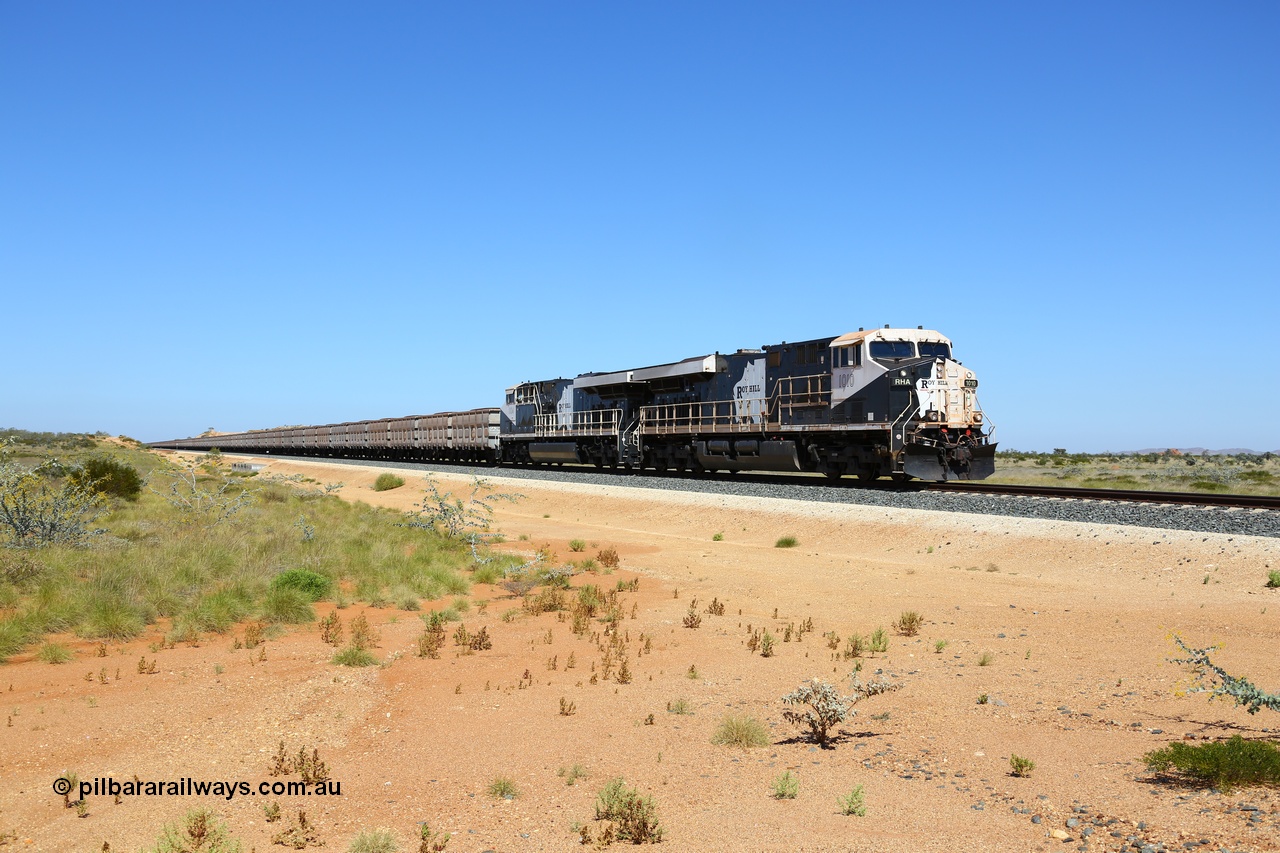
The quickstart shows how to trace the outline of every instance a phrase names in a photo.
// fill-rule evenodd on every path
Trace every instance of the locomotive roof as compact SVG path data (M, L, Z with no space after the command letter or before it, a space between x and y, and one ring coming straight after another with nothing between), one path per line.
M932 341L938 340L951 343L948 338L935 330L927 329L887 328L875 328L845 334L836 338L831 342L831 346L847 346L869 338L875 339L908 340L917 341L921 340Z
M675 362L615 372L581 374L575 381L575 387L590 388L650 381L656 379L692 375L716 373L721 365L722 356L717 354L690 358Z

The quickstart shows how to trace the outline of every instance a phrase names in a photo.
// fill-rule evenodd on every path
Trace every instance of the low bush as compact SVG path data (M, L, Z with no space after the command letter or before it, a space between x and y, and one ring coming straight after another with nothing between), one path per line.
M798 546L798 540L792 536L785 536L778 539L775 543L775 548L792 548Z
M638 844L661 842L664 832L657 819L656 807L651 797L641 795L638 790L628 787L622 778L616 778L608 783L597 795L595 819L613 822L612 836L618 840Z
M1273 570L1268 573L1268 580L1266 584L1266 588L1280 588L1280 570Z
M903 611L894 624L895 629L904 636L913 636L917 634L921 625L923 624L923 617L917 611Z
M383 473L378 476L373 486L374 490L379 492L391 490L403 486L405 482L403 478L390 473Z
M1027 758L1015 754L1011 754L1010 761L1010 771L1012 776L1023 778L1028 778L1036 766L1035 762Z
M584 551L587 543L581 539L571 539L568 544L571 551L576 553Z
M129 501L136 501L142 491L143 481L137 469L128 464L106 456L94 456L85 461L81 468L74 470L69 478L78 485L100 493L119 497Z
M768 746L772 742L766 727L751 716L743 715L727 714L720 723L711 739L713 744L739 747L743 749Z
M1177 774L1200 783L1210 784L1221 791L1228 792L1236 787L1254 785L1280 785L1280 746L1264 741L1248 741L1237 734L1228 740L1193 745L1177 741L1164 748L1147 753L1143 759L1150 770L1158 774L1169 776Z
M226 826L211 810L198 808L187 813L181 823L166 825L158 842L148 853L240 853L243 849L239 841L232 837Z
M847 816L855 816L864 817L866 813L864 790L862 785L857 785L846 795L837 798L841 814Z

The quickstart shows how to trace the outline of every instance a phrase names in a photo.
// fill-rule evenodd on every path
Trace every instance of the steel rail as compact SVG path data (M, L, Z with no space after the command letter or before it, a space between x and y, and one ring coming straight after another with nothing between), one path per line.
M918 486L926 491L985 494L1119 502L1129 502L1208 506L1247 509L1261 509L1280 510L1280 497L1215 493L1168 492L1142 490L1018 485L969 481L949 481L945 482L922 482Z
M1213 507L1222 508L1280 510L1280 497L1213 493L1200 493L1020 485L958 480L939 482L916 480L897 482L886 478L866 483L850 477L834 480L812 473L789 474L740 472L690 473L660 472L648 469L633 471L598 469L593 466L573 464L539 466L535 465L486 466L475 463L432 462L424 460L395 460L352 457L297 456L239 451L223 455L242 455L273 459L322 462L335 458L391 466L397 462L454 467L486 467L498 474L505 468L523 471L555 471L615 475L622 481L635 478L656 479L668 478L778 485L808 484L814 487L906 492L930 491L944 493L1006 496Z

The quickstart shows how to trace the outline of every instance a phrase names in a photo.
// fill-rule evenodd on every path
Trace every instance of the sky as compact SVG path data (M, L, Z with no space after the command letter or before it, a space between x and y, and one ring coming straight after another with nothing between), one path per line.
M495 405L515 382L639 366L888 324L941 330L980 380L979 398L1005 449L1097 451L1173 446L1280 450L1280 394L1267 378L1276 360L1280 279L1280 3L1008 3L416 2L24 3L0 2L0 342L7 366L0 384L0 427L126 434L145 441L290 424L314 424Z

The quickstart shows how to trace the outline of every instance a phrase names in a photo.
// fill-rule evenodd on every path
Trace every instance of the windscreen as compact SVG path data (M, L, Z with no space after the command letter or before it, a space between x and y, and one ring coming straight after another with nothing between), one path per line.
M920 357L935 357L950 358L950 349L948 344L940 342L921 342L918 344Z
M871 341L870 346L870 354L873 359L889 359L910 358L915 355L914 344L909 341Z

